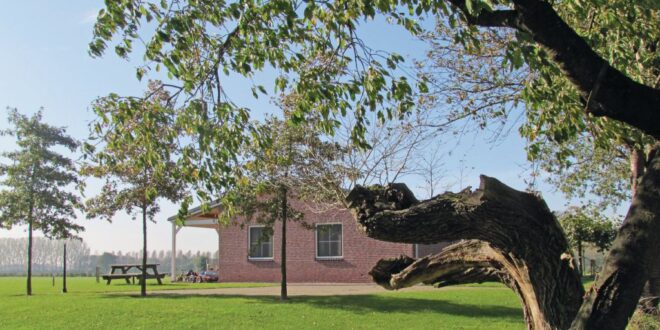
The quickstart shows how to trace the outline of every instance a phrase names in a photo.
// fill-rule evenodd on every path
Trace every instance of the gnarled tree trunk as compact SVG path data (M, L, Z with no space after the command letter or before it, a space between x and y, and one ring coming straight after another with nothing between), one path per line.
M513 289L521 299L528 329L623 329L633 311L648 273L656 263L654 257L660 253L660 240L651 239L660 231L660 157L655 155L639 186L625 222L619 233L600 277L583 303L584 291L564 233L543 200L533 194L517 191L490 177L482 176L480 188L473 192L466 190L459 193L446 193L425 201L418 201L407 187L401 184L370 188L356 187L347 198L348 204L361 227L369 237L392 242L429 244L447 240L463 239L439 254L415 260L404 256L395 259L381 260L370 273L375 281L388 289L396 289L422 282L447 285L496 279Z
M456 243L449 248L450 253L421 259L392 277L390 284L393 289L418 282L409 279L418 279L422 281L443 280L445 275L475 267L481 272L496 274L519 295L522 302L528 327L538 329L568 328L582 302L583 288L566 238L558 222L543 200L534 195L514 190L493 178L482 176L480 188L473 192L466 190L459 193L447 193L419 203L405 185L396 184L374 190L355 188L348 197L349 204L360 224L369 237L395 242L431 244L446 240L468 239L473 241ZM423 275L429 269L440 271ZM419 270L429 264L433 267Z

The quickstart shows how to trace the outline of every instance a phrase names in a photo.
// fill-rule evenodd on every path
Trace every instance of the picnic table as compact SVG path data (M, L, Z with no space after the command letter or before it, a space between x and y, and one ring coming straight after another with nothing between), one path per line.
M112 264L111 267L111 272L102 276L103 280L107 280L107 284L109 285L113 279L124 279L127 284L131 284L131 279L134 285L136 277L139 283L142 279L142 264ZM159 285L162 285L162 280L167 274L158 272L158 264L146 264L146 279L156 279ZM140 272L137 273L129 273L129 271L134 268Z

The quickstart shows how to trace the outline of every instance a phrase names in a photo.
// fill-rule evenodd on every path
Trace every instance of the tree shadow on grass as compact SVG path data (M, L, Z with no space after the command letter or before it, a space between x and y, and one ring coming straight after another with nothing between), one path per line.
M369 295L308 296L298 296L292 297L285 303L280 302L278 296L263 296L229 295L218 294L214 295L205 295L165 293L161 292L147 297L151 299L170 299L174 300L199 299L242 299L254 304L272 304L303 305L321 309L332 309L345 311L356 314L367 314L376 312L383 313L439 313L460 316L480 318L494 318L513 321L523 320L522 309L505 306L484 305L457 303L435 298L431 299ZM126 298L126 295L106 295L107 298ZM128 297L140 298L137 294Z

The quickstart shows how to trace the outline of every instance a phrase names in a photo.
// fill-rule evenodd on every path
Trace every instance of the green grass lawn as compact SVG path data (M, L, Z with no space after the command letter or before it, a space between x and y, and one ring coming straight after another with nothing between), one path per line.
M0 328L95 328L102 329L117 328L142 329L163 328L225 328L330 329L524 329L522 313L518 299L509 289L493 284L457 287L424 292L390 292L372 295L344 296L293 297L288 303L280 303L276 297L169 295L154 295L145 299L135 296L139 289L137 285L95 283L91 278L70 278L68 284L69 294L62 294L60 284L53 288L51 278L34 278L34 297L24 296L25 284L24 278L0 278ZM272 284L217 283L211 284L167 284L161 286L150 284L148 290L160 290L268 285Z

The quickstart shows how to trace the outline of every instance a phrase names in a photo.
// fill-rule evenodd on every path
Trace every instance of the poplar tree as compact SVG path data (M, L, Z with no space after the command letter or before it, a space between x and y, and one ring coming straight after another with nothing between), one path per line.
M0 228L10 229L15 225L27 225L28 229L27 295L32 295L32 262L33 232L38 229L47 237L70 237L85 229L74 222L76 209L80 208L80 200L77 194L71 191L72 186L80 183L74 161L54 149L61 147L72 152L80 145L75 139L65 133L65 128L52 126L43 122L42 110L37 111L33 116L27 116L19 113L17 109L9 109L8 121L11 127L1 132L2 135L8 135L16 138L17 150L1 153L10 162L0 164Z

